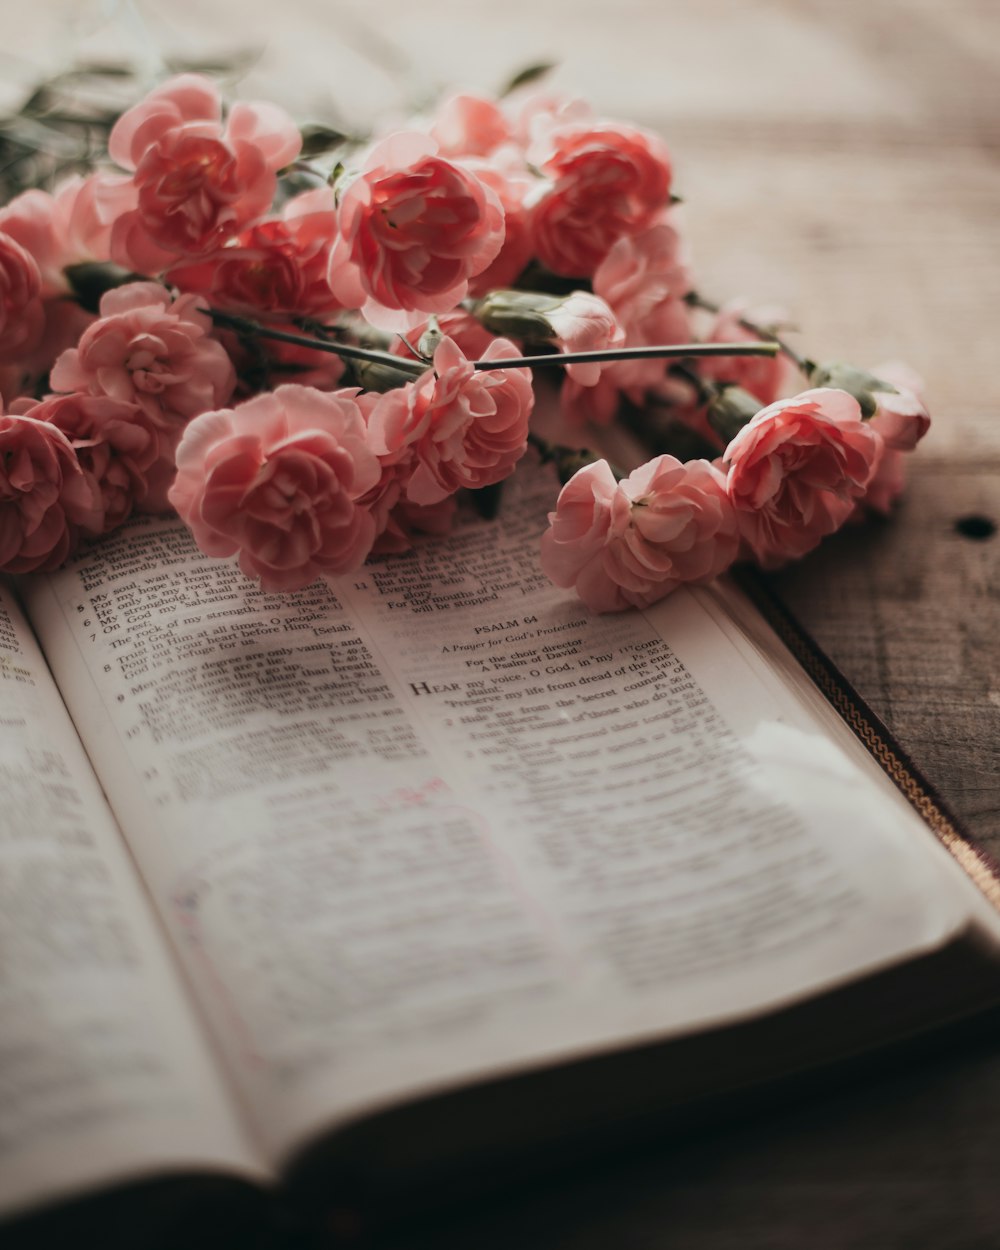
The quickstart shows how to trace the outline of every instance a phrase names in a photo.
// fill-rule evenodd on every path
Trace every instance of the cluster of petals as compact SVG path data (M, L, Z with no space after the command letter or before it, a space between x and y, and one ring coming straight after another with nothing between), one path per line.
M895 390L874 392L878 410L868 423L880 436L881 450L876 460L875 468L855 514L860 520L866 510L887 516L906 485L906 454L913 449L929 428L930 418L925 401L923 379L903 362L889 361L875 367L872 371L876 377L892 386Z
M607 612L651 605L683 584L694 585L712 580L731 565L739 550L739 535L734 510L727 495L725 476L706 460L682 462L663 454L640 467L622 481L617 481L605 460L590 464L575 474L560 493L541 546L542 569L557 586L574 589L591 611Z
M528 370L515 368L477 370L453 340L444 337L434 353L434 367L412 383L383 394L369 416L370 443L380 458L392 462L413 458L411 467L402 494L411 504L434 505L461 488L481 488L507 478L525 451L534 393ZM481 360L509 359L520 356L515 346L499 337L491 342Z
M753 558L764 568L774 568L811 550L826 536L841 526L864 495L883 448L881 437L862 417L859 402L844 391L818 387L765 407L730 442L723 457L727 468L727 492L735 508L741 535Z
M158 274L179 258L213 251L269 212L276 189L276 171L294 159L301 149L301 136L290 116L270 103L236 103L223 123L220 93L211 81L197 74L182 74L165 83L120 117L109 136L109 156L130 175L111 237L111 256L120 264L147 274Z
M290 591L307 585L319 577L352 571L364 563L375 537L375 522L369 509L358 502L378 481L381 470L366 438L365 419L356 387L328 393L291 383L257 396L234 408L204 413L189 424L177 450L177 474L168 499L191 530L198 547L212 557L238 556L241 569L268 591Z
M30 352L38 346L44 330L45 320L41 297L41 279L38 265L30 253L24 247L8 234L0 232L0 361L10 361Z
M469 281L488 267L499 252L505 236L503 209L497 194L470 170L439 155L434 139L416 132L400 132L374 146L360 170L341 191L337 211L337 232L330 255L329 280L335 297L345 307L360 308L369 323L386 330L406 330L428 315L448 311L468 295Z
M787 392L795 375L795 368L785 355L779 352L774 357L729 356L722 358L707 358L700 363L701 374L709 380L738 386L750 393L764 405L770 405ZM724 306L715 316L705 336L706 343L737 343L760 340L759 330L748 328L748 324L755 326L779 325L787 317L783 309L768 307L750 308L744 301L734 301Z
M223 346L211 336L211 320L197 307L197 297L188 295L173 299L165 287L153 282L135 282L113 289L102 296L99 318L84 331L77 346L62 353L51 371L52 389L64 392L83 392L137 404L154 420L166 428L179 430L190 417L227 403L236 384L234 367Z
M52 570L64 562L75 549L81 529L95 533L101 524L101 507L91 480L85 475L70 440L53 424L27 415L9 414L0 416L0 569L13 574Z
M110 258L110 238L114 215L115 189L125 181L105 173L96 173L86 177L74 176L61 183L54 193L34 188L21 193L0 211L0 230L18 242L31 254L39 269L42 298L66 295L70 288L65 272L69 266L86 262L105 261Z
M166 491L173 477L173 443L139 405L99 395L78 393L62 395L52 394L35 403L21 399L14 410L37 421L45 421L62 432L70 444L89 483L97 509L80 527L87 536L98 536L119 527L136 509L159 513L167 509Z
M532 161L548 179L547 189L534 207L533 226L537 258L555 274L590 278L620 238L638 234L652 224L670 199L671 165L667 148L656 136L641 130L612 123L586 121L554 128L539 145Z
M329 260L334 234L334 195L331 188L323 187L295 196L286 205L280 217L269 218L245 230L233 242L209 254L174 266L167 274L168 280L184 291L201 293L212 304L234 312L271 315L324 316L341 310L328 283Z

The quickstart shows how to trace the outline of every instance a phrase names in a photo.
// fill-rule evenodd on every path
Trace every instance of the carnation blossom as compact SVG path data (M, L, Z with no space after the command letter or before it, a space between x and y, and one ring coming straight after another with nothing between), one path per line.
M75 548L81 527L95 533L100 527L102 509L91 480L86 476L67 437L51 423L24 415L10 414L0 416L0 571L16 574L52 570L62 564Z
M173 301L168 291L158 283L136 282L113 289L102 296L99 318L81 335L78 346L62 353L51 372L52 389L66 392L81 391L136 403L162 425L179 427L193 416L226 403L235 389L235 370L223 346L211 337L211 320L198 309L196 296L182 296Z
M617 483L606 461L594 462L575 474L561 491L541 546L542 569L557 586L572 588L593 611L605 612L649 606L683 584L702 584L719 575L735 560L740 540L734 512L726 493L724 476L713 465L701 460L684 463L664 454L639 467L626 479Z
M858 499L863 496L880 454L881 439L862 419L858 401L840 389L816 388L761 409L728 445L723 459L728 467L727 490L735 508L741 535L756 560L765 568L774 568L815 548L824 536L837 530L851 514Z
M764 407L771 404L790 388L796 375L796 368L782 351L771 357L733 356L715 359L707 358L700 362L699 371L707 379L739 386L757 398ZM745 301L735 300L723 307L714 318L704 341L710 343L737 343L760 339L760 333L743 322L763 326L776 325L786 318L785 310L774 307L751 308Z
M37 347L44 331L45 319L41 296L41 279L38 265L30 253L10 235L0 231L0 361L15 361Z
M590 278L619 238L639 233L651 225L670 198L671 167L668 149L658 137L638 129L609 123L585 122L554 128L528 157L550 181L550 186L534 208L533 222L537 255L544 265L559 275Z
M582 291L574 291L545 311L545 317L552 327L555 339L564 354L609 349L623 346L626 335L608 304L597 295ZM582 386L595 386L607 364L592 362L572 362L565 366L567 376Z
M199 255L220 246L269 210L276 190L276 171L297 157L302 139L291 117L270 103L236 103L223 126L219 91L206 77L185 73L169 80L120 117L109 138L109 155L119 166L131 172L131 205L115 221L111 243L112 257L120 264L153 275L180 258Z
M876 366L872 371L875 376L896 388L895 392L877 391L874 395L878 409L868 423L879 435L883 445L862 499L856 507L853 519L861 520L866 510L887 516L905 488L906 478L906 452L912 449L929 427L930 418L925 405L923 379L908 366L899 361L889 361Z
M238 555L241 570L268 591L295 590L320 577L352 571L364 562L375 536L375 520L359 501L379 480L379 465L368 445L356 387L328 393L297 385L285 385L230 409L206 413L189 423L177 451L177 476L168 498L192 532L197 544L208 556Z
M623 329L625 345L631 347L665 345L692 341L690 314L683 297L692 289L691 273L682 255L680 236L673 226L660 222L634 236L623 236L616 241L593 275L593 290L609 305ZM604 372L636 402L641 402L644 392L659 385L666 374L664 360L633 360L617 362Z
M166 490L174 474L173 441L138 404L111 399L105 395L72 394L50 395L35 403L20 401L15 410L59 429L68 439L100 505L99 514L82 526L87 534L98 535L119 527L136 508L151 512L166 511Z
M529 418L535 397L527 369L477 370L452 340L444 337L434 353L434 371L428 371L416 381L383 394L369 417L369 433L372 447L380 457L401 457L411 448L414 466L402 493L411 504L434 505L460 488L480 488L507 478L526 449ZM519 354L513 344L503 338L492 341L481 359L512 358Z
M511 125L497 102L487 97L468 94L458 94L446 99L437 111L430 132L437 144L441 155L450 158L468 156L487 157L499 147L514 140Z
M470 279L484 270L499 253L504 237L504 213L496 193L468 170L439 156L433 138L412 132L402 132L374 146L360 172L342 190L337 215L339 233L331 250L329 280L335 296L346 307L358 307L371 324L386 330L405 330L433 313L448 312L467 295Z
M930 416L926 406L923 380L917 373L901 362L889 361L878 366L872 371L877 378L891 386L894 390L876 390L873 395L877 405L876 413L870 420L871 427L876 430L888 448L897 451L912 451L930 427Z
M43 299L67 294L71 289L65 273L66 267L89 261L105 261L109 259L110 238L113 215L108 214L105 201L110 189L120 186L124 180L102 172L85 178L74 176L65 181L52 193L39 189L30 189L15 197L0 212L0 229L21 244L38 265Z
M294 197L286 205L280 218L265 220L239 235L232 243L196 261L173 266L167 274L168 280L183 290L197 292L228 311L289 316L322 316L341 310L327 282L330 251L335 231L333 190L325 186Z

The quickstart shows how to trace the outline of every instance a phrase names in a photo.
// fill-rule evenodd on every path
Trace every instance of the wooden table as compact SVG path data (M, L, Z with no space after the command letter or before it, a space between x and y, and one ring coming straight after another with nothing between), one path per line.
M494 87L523 63L549 56L563 63L555 81L589 95L601 110L660 129L673 149L702 291L784 303L804 329L800 341L812 354L870 365L901 357L925 373L935 424L914 462L910 492L891 522L843 533L772 583L976 834L1000 854L1000 535L1000 323L1000 8L986 0L802 0L600 1L566 3L380 0L378 7L316 0L205 5L198 0L174 0L171 6L139 5L163 45L201 56L247 43L265 48L247 83L302 111L329 109L355 122L458 76L470 87ZM456 1226L398 1240L393 1246L538 1250L724 1250L847 1250L989 1250L1000 1245L1000 1053L996 1029L984 1025L935 1056L887 1067L849 1086L595 1171L469 1214ZM91 10L68 4L33 15L17 56L42 64L76 51L69 15L85 27ZM84 44L90 51L139 47L126 30L110 40L100 31Z

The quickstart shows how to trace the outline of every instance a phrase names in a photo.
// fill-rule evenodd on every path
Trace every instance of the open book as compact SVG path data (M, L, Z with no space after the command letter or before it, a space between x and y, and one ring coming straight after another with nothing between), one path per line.
M71 567L26 586L23 609L4 591L0 636L0 1206L6 1220L151 1178L231 1178L240 1193L301 1193L315 1215L360 1183L377 1195L404 1190L435 1170L454 1179L516 1152L626 1131L631 1121L727 1088L820 1062L970 1010L1000 986L1000 921L996 880L945 822L930 830L744 596L730 584L675 595L646 612L596 618L539 574L536 543L557 487L544 469L522 465L496 522L464 517L453 534L339 582L283 597L262 595L231 565L203 558L178 522L146 518L86 551Z

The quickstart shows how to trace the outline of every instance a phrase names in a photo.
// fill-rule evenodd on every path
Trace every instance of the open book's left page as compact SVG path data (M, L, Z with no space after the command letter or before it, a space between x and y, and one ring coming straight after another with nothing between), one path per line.
M258 1177L260 1169L170 959L116 825L32 633L7 589L0 585L0 1217L25 1209L39 1202L165 1170L223 1169Z

